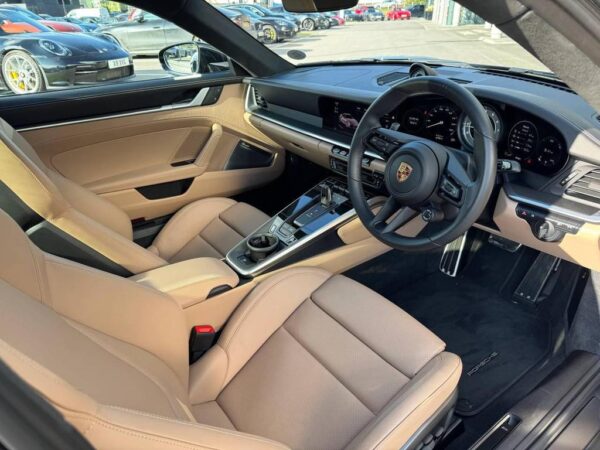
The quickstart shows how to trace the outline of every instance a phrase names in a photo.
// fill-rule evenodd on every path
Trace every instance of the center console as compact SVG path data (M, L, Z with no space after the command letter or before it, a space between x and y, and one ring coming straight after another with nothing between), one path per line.
M226 254L226 261L240 275L249 277L254 276L286 260L298 251L302 250L356 215L351 203L346 182L341 179L332 177L323 181L309 190L282 210L259 228L250 236L242 241Z

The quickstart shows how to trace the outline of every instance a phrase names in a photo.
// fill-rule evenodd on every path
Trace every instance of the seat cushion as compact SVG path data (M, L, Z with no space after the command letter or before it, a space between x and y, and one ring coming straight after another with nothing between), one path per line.
M281 273L260 284L249 296L231 319L216 347L191 368L190 378L192 410L198 421L271 438L294 448L376 448L380 446L398 448L446 402L450 401L461 373L460 358L444 352L444 343L414 319L391 303L367 288L345 277L332 275L319 269L299 268Z
M208 198L191 203L174 215L157 237L149 249L171 263L199 257L212 257L221 258L225 256L230 249L268 220L268 216L250 205L225 198Z

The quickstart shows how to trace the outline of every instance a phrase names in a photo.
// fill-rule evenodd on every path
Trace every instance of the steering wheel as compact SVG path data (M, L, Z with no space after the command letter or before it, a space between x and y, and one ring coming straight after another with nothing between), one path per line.
M443 246L454 240L469 229L482 213L490 197L494 185L497 166L497 149L490 120L484 108L476 97L462 86L448 79L432 76L407 79L395 85L381 95L368 109L359 123L352 141L349 157L348 182L351 201L361 221L373 236L392 248L409 251L424 251ZM453 102L471 119L474 129L474 147L472 155L464 151L448 148L436 142L383 127L380 120L400 105L407 99L416 95L437 95ZM366 149L373 150L384 158L385 164L380 164L385 186L390 196L375 215L365 195L362 181L362 160ZM416 238L399 235L396 231L418 215L427 223L437 223L435 227L426 226ZM370 164L378 165L376 159Z

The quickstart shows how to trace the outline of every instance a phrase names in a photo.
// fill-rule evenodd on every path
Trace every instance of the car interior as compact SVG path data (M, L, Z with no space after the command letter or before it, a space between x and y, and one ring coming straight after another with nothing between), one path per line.
M530 0L458 1L498 27L555 72L554 77L503 68L408 60L371 60L294 65L265 47L204 0L126 1L197 35L195 63L220 67L211 73L141 81L0 98L0 445L6 448L109 449L591 449L600 446L600 56L600 9L592 1ZM283 1L288 12L332 11L357 5L352 0ZM181 56L166 49L159 56L164 67ZM217 50L223 58L201 61Z

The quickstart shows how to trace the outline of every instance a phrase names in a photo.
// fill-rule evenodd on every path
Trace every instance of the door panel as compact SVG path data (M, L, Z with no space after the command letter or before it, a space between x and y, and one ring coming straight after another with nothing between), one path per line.
M46 164L68 178L107 198L128 213L131 218L153 218L172 213L196 199L212 196L230 196L272 181L281 174L285 161L282 147L269 139L250 124L244 109L244 86L240 84L225 86L217 102L207 106L193 106L61 125L24 131L23 135L32 145ZM229 158L241 139L273 155L271 164L266 167L226 170ZM192 178L190 186L183 194L154 200L145 197L135 188L180 180Z

